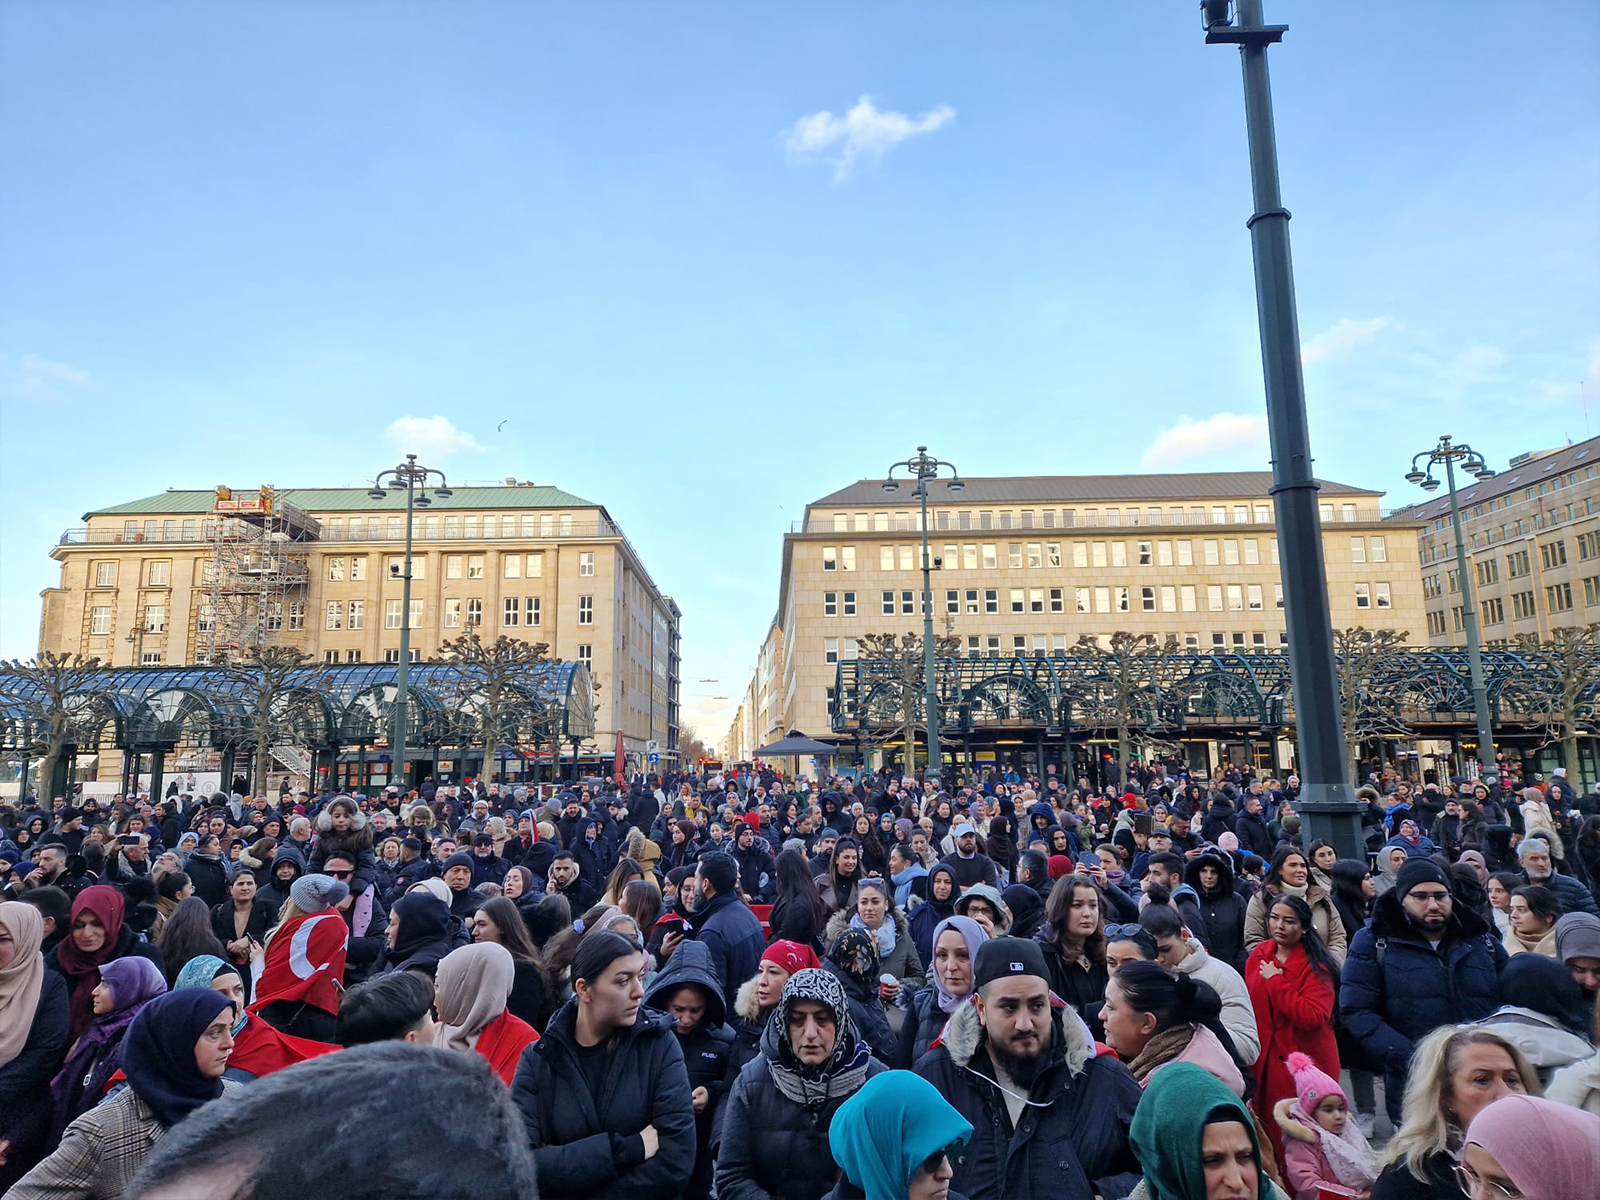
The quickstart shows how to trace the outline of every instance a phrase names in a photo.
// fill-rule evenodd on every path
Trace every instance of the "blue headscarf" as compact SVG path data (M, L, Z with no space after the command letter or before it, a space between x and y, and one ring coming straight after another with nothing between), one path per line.
M839 1107L829 1127L829 1143L835 1160L852 1183L863 1190L867 1200L907 1200L909 1182L927 1158L953 1145L967 1143L974 1127L926 1079L909 1071L885 1071L870 1079Z
M239 967L216 956L207 954L191 959L179 972L174 985L175 989L192 987L209 988L216 979L226 974L243 975ZM237 1035L248 1021L249 1013L241 1008L230 1032Z
M232 1007L232 1002L209 987L176 989L146 1003L129 1027L121 1049L123 1070L134 1093L149 1106L161 1125L168 1129L200 1106L223 1095L222 1081L202 1076L196 1063L195 1045L219 1014Z

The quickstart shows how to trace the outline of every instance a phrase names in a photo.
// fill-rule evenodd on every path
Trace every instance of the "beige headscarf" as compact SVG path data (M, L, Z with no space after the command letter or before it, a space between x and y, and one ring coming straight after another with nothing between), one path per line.
M457 948L440 961L435 975L439 1022L435 1045L465 1051L474 1050L481 1032L504 1012L514 983L515 965L511 954L500 944L481 942Z
M13 944L13 958L9 965L0 970L0 1068L10 1063L23 1051L32 1027L41 991L45 968L40 949L44 934L43 919L39 909L30 904L17 901L0 902L0 927L10 934Z

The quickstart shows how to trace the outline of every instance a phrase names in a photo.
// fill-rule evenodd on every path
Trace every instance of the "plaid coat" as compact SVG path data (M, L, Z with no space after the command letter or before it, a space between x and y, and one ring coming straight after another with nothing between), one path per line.
M58 1148L19 1180L6 1194L6 1200L112 1200L122 1194L156 1142L167 1132L148 1107L131 1088L125 1088L68 1124ZM224 1079L224 1096L239 1091L243 1085Z

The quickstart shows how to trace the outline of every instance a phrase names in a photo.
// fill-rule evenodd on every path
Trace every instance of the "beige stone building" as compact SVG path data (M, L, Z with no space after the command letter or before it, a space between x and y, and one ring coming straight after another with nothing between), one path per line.
M1175 636L1181 646L1200 651L1273 650L1286 640L1270 472L967 479L960 493L932 482L929 512L935 630L959 638L964 655L997 659L1064 652L1086 633L1106 641L1117 630ZM778 610L744 707L724 740L734 761L772 734L794 729L826 738L838 661L855 656L857 637L869 633L921 631L921 513L908 488L886 496L880 480L861 480L808 505L804 520L784 538ZM1382 518L1378 491L1323 481L1320 497L1333 626L1421 630L1423 599L1414 522ZM767 668L778 675L776 704L760 699L773 694Z
M50 552L61 565L60 585L43 592L40 649L98 656L111 665L179 665L208 660L253 635L297 646L326 663L399 662L406 493L393 491L374 501L364 488L321 488L241 493L177 490L92 510ZM550 644L552 656L585 662L598 688L595 744L608 755L621 728L629 752L642 758L648 740L658 741L664 763L676 752L679 718L681 612L655 582L606 508L555 487L509 482L503 486L462 486L415 513L410 641L412 661L431 661L442 643L474 628L488 639L504 634Z
M1482 640L1485 644L1531 634L1546 638L1552 628L1600 622L1600 437L1557 449L1520 455L1497 475L1466 487L1458 477L1458 499ZM1437 645L1465 645L1464 613L1448 494L1442 488L1426 502L1397 511L1391 521L1416 526L1425 615L1412 631L1414 640Z

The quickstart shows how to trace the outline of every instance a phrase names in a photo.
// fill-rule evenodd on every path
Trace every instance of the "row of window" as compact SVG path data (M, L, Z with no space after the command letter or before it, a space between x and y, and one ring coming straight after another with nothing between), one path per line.
M1257 502L1183 506L1138 506L1073 509L967 510L936 509L933 514L933 528L937 530L1103 527L1157 525L1273 524L1274 519L1271 504ZM922 518L919 510L833 512L831 525L836 532L876 532L921 530ZM1324 503L1319 506L1323 522L1356 522L1362 514L1356 503ZM1375 509L1368 509L1366 516L1376 516Z
M573 532L573 514L442 514L416 515L413 535L421 539L438 538L479 537L490 538L571 536ZM404 536L404 518L401 514L369 517L332 517L324 521L325 535L334 540L359 540L364 537L400 538Z
M1262 560L1258 538L1200 539L1198 559L1193 540L1079 541L1068 544L1071 563L1074 568L1142 566L1149 567L1193 566L1197 561L1206 565L1258 565ZM942 556L935 555L934 568L945 570L998 570L1001 548L999 543L944 543ZM1060 569L1064 562L1061 542L1005 543L1005 556L1008 569ZM920 571L920 547L913 545L880 545L879 571ZM1387 562L1386 544L1383 536L1351 537L1351 562ZM856 546L823 546L822 563L824 572L857 570ZM1275 537L1267 543L1268 562L1278 563L1278 545Z
M443 556L444 576L448 580L483 579L485 570L485 554L452 554ZM503 579L542 578L543 554L501 554L499 559ZM366 556L327 558L326 578L329 582L362 581L366 579ZM579 554L579 577L592 577L595 573L595 553L586 551ZM401 577L404 567L404 556L390 555L384 561L389 578ZM427 579L427 560L426 556L413 556L412 573L414 579Z
M1030 633L1006 635L968 635L965 640L965 652L968 658L999 658L1004 652L1013 657L1031 655L1066 654L1076 640L1064 633ZM1207 634L1192 632L1177 635L1181 648L1198 651L1204 647L1214 649L1263 649L1269 645L1269 633L1264 631L1214 632ZM825 638L824 643L825 664L854 660L857 656L857 644L854 638ZM1110 648L1110 635L1091 635L1104 648ZM1287 645L1287 632L1278 630L1274 644Z
M172 565L171 560L151 560L145 564L145 585L152 587L170 587ZM98 588L116 587L118 576L118 562L107 560L95 562L93 570L94 586Z
M1496 541L1504 542L1559 523L1563 519L1570 521L1593 515L1597 510L1597 497L1591 496L1581 501L1567 504L1564 509L1552 507L1529 518L1522 518L1499 525L1497 530L1493 528L1469 532L1470 546L1475 549L1483 545L1492 546ZM1442 540L1423 548L1422 559L1426 562L1437 561L1454 553L1452 544ZM1445 517L1435 521L1434 531L1442 531L1445 527Z
M542 623L542 600L538 597L505 597L502 602L501 623L503 627L539 627ZM364 629L366 600L325 602L324 629L330 631ZM446 598L443 603L442 625L447 628L476 627L482 625L482 600L478 598ZM114 606L104 605L90 608L90 635L105 636L112 632ZM165 633L167 624L167 605L145 605L143 612L143 627L146 634ZM402 599L386 599L384 603L384 629L401 628ZM578 597L577 625L593 626L595 608L592 594ZM304 601L292 601L288 606L288 629L299 630L304 628ZM198 630L206 633L215 627L210 604L202 602L197 611ZM422 627L425 601L420 598L412 598L409 627L414 629ZM266 625L269 632L284 628L284 612L268 612Z
M363 659L363 651L358 648L341 649L328 649L323 651L323 661L328 664L348 664L361 663ZM580 644L577 648L577 659L588 668L592 668L592 645ZM382 650L382 661L386 663L398 663L400 659L400 652L397 646ZM421 661L421 650L412 647L409 651L409 661L413 663ZM144 659L147 664L152 661L152 657L147 654ZM159 653L154 656L154 662L160 663Z
M1199 612L1200 585L1169 585L1165 586L1085 586L1073 588L1073 612L1084 613L1134 612L1134 599L1138 599L1138 612ZM1217 584L1204 586L1207 611L1264 611L1264 584ZM1005 611L1014 614L1064 613L1067 604L1065 587L1007 589ZM948 615L998 614L1002 611L1000 589L945 589L944 612ZM880 592L880 615L921 615L919 592L909 589ZM1355 583L1354 600L1357 609L1392 608L1392 593L1389 581ZM823 593L823 616L848 617L857 614L857 595L854 591L830 592ZM1284 607L1282 584L1273 586L1274 608Z

